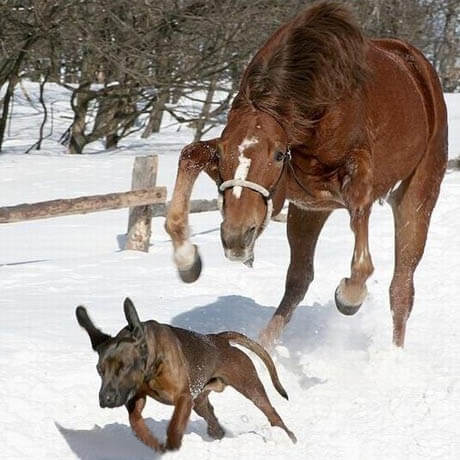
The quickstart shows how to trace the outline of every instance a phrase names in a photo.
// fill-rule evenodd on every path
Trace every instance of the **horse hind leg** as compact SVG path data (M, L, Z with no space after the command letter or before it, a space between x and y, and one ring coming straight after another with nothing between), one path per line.
M439 194L440 185L445 169L445 158L437 152L433 153L428 151L411 177L407 179L390 197L390 202L393 211L395 227L395 266L393 278L390 287L390 301L393 320L393 343L399 347L404 347L406 324L413 306L414 296L414 283L413 278L415 270L424 252L431 215Z

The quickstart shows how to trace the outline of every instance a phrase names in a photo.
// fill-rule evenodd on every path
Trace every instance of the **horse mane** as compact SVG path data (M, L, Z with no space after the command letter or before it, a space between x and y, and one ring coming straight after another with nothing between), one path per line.
M307 132L330 106L363 85L367 77L366 52L367 42L348 9L339 3L331 2L320 2L306 9L272 36L250 62L243 76L238 93L231 108L251 107L266 112L275 118L287 131L292 142L301 142Z

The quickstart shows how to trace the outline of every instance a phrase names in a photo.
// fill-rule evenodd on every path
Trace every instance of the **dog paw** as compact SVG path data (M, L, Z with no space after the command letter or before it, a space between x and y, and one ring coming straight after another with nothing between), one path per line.
M294 444L298 443L297 442L297 439L294 433L289 430L286 431L289 437Z
M168 440L167 439L166 443L162 443L160 446L160 452L163 453L173 451L178 451L181 446L181 442L177 443L178 442L171 442Z
M225 436L225 432L219 425L218 427L208 428L207 432L209 436L213 438L214 439L220 440L221 439Z

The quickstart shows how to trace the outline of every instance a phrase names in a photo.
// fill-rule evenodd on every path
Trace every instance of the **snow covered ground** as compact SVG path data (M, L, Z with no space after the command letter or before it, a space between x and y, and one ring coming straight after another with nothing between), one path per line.
M119 251L119 240L126 230L127 211L123 210L6 225L0 227L0 459L152 459L156 456L132 435L125 408L100 410L98 403L99 380L88 338L76 323L74 311L77 304L85 304L96 323L105 331L113 334L125 325L121 304L126 295L134 300L142 319L153 319L204 332L234 329L255 337L273 313L282 295L289 254L284 224L272 223L257 243L254 270L225 260L219 238L220 215L216 212L192 215L193 239L200 247L204 263L203 275L193 286L180 283L171 260L171 244L163 229L164 218L154 218L152 245L149 254ZM318 243L315 280L274 353L280 377L290 397L289 403L276 393L261 362L256 363L272 402L300 442L294 446L280 429L270 427L263 415L248 401L231 389L211 396L216 413L228 433L222 441L213 441L207 436L205 422L193 414L181 450L167 458L190 459L381 459L460 459L460 285L460 172L448 172L434 213L425 255L416 274L416 303L409 323L405 351L392 349L388 289L393 267L393 228L390 207L375 205L371 221L370 244L376 270L368 284L369 298L356 316L346 317L338 313L332 299L338 280L348 274L353 242L346 213L338 210L329 220ZM160 159L158 184L172 189L178 153L192 135L185 127L178 133L173 126L147 141L135 137L125 140L119 150L105 153L98 142L90 148L91 155L70 157L56 141L70 120L55 116L55 132L39 154L21 155L35 139L41 116L24 101L19 90L5 154L0 155L0 206L34 201L129 189L133 156L158 152ZM150 400L144 412L152 431L163 440L172 409ZM452 158L460 155L460 95L448 95ZM203 176L194 197L215 197L215 186ZM62 91L55 88L48 92L48 102L55 100L55 115L65 109ZM26 86L31 97L36 97L32 83Z

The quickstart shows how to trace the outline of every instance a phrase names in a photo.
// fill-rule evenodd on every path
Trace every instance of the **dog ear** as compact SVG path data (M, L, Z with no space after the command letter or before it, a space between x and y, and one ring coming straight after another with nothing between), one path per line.
M85 307L79 305L76 309L76 314L77 320L80 326L85 329L89 336L93 350L97 351L97 349L99 346L112 338L111 336L104 333L99 329L95 327L88 315Z
M130 298L125 298L124 305L124 311L126 319L128 323L129 328L133 334L135 338L140 339L143 337L144 333L143 327L141 323L138 315L134 305Z

